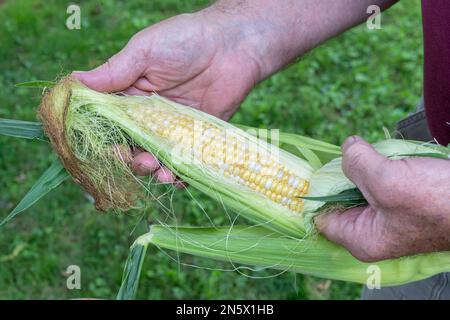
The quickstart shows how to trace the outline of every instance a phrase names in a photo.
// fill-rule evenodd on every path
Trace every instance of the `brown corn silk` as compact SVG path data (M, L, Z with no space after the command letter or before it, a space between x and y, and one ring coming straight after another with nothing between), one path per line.
M111 208L116 208L122 210L128 210L136 200L139 195L139 187L135 180L131 178L126 170L118 170L114 175L107 177L108 169L105 173L105 176L98 180L94 180L92 173L98 170L105 171L105 168L98 168L95 162L91 161L82 160L74 154L73 147L69 144L68 129L67 125L68 117L72 111L70 107L73 86L83 86L75 80L69 77L65 77L50 91L45 94L42 100L39 110L39 116L41 119L46 133L50 140L52 146L59 156L60 160L75 182L82 186L95 200L95 206L97 210L104 211ZM117 157L117 146L111 145L108 152L120 161L123 157Z

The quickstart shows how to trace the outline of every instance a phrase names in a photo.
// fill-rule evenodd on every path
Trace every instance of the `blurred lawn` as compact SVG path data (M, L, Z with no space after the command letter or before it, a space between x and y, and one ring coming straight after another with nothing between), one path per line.
M422 44L419 0L401 2L382 16L382 30L375 30L359 27L319 48L296 64L259 85L247 99L232 121L249 125L279 128L340 144L349 134L358 134L372 141L383 138L383 126L392 130L394 123L413 109L421 94ZM97 214L79 187L67 181L63 186L0 231L0 299L36 298L41 299L86 297L113 298L118 290L123 266L129 246L136 237L145 231L147 221L164 218L157 208L149 208L144 216L136 214ZM77 1L82 11L82 30L68 31L65 26L67 1L37 1L8 1L0 6L0 117L34 120L40 94L39 90L16 88L12 84L35 79L49 80L75 69L88 69L98 65L126 44L128 37L146 26L181 12L193 11L206 5L209 1L193 0L185 1L177 0ZM163 252L151 247L145 263L138 297L146 299L171 298L324 299L353 299L359 297L359 285L330 281L288 273L273 277L277 272L267 271L253 272L246 277L236 272L219 271L231 265L187 256L178 257L182 263L202 267L196 268L179 264L173 252ZM0 136L0 218L8 213L50 163L52 153L47 145ZM172 200L179 224L208 225L209 220L186 193L177 192ZM215 224L228 223L221 206L195 192L196 199L203 204ZM82 272L82 289L70 291L66 287L65 269L71 264L80 265ZM253 277L269 277L260 280Z

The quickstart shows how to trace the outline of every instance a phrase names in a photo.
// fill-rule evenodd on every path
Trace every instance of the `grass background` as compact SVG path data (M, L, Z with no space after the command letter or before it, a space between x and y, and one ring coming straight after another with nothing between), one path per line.
M382 127L393 129L395 122L413 110L421 94L422 78L422 41L419 0L403 1L382 15L382 30L369 30L364 26L356 28L310 53L299 62L265 81L254 89L232 121L249 125L278 128L340 144L350 134L360 134L371 142L384 137ZM119 289L122 270L129 246L135 238L146 230L146 223L162 217L157 208L150 208L143 219L141 215L98 214L77 185L68 182L0 231L0 299L36 298L41 299L86 297L113 298ZM167 17L183 12L190 12L207 5L209 0L178 0L76 1L81 8L82 30L69 31L65 26L67 1L20 1L0 3L0 117L34 120L40 97L40 90L13 87L15 83L37 79L51 80L62 73L95 67L121 48L135 32ZM272 271L262 271L243 276L235 272L220 271L230 265L182 255L181 262L202 267L196 268L180 265L165 253L150 247L145 263L138 297L145 299L175 298L272 299L354 299L359 297L360 285L301 276L288 272L276 277ZM0 137L0 218L5 217L51 162L52 152L46 144ZM208 225L207 218L184 192L176 192L173 201L179 224ZM82 290L67 290L65 269L71 264L80 265L82 274ZM227 222L218 204L196 193L215 223L222 224ZM269 278L254 280L253 276Z

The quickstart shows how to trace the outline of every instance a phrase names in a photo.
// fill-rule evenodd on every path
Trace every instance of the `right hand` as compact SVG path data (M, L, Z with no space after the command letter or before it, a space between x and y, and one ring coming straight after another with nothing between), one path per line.
M154 92L180 103L194 107L226 120L231 117L253 86L262 79L260 62L255 56L257 49L250 46L257 41L248 37L258 37L253 33L247 34L241 30L240 26L225 20L233 18L222 15L216 16L202 12L192 14L183 14L163 21L147 28L134 35L123 49L99 67L85 72L75 71L72 75L94 90L105 92L122 92L135 95L148 95ZM176 177L168 170L160 165L158 161L148 153L138 149L134 155L133 170L139 175L153 174L160 182L181 184L176 182Z

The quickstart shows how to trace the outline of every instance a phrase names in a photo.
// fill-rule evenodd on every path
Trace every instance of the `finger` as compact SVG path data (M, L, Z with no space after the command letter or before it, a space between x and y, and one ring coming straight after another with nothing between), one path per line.
M182 189L187 187L187 183L177 178L171 171L166 168L161 166L158 160L152 155L140 148L135 148L133 151L134 160L132 166L133 170L137 175L142 176L146 176L154 174L157 180L163 183L173 183L176 188Z
M168 169L166 167L162 167L156 171L155 174L156 179L160 182L166 184L171 184L175 183L176 179L175 175Z
M366 209L363 207L356 207L343 212L336 211L324 214L318 216L314 219L317 229L331 241L343 245L347 247L352 242L351 240L355 234L356 222L361 213Z
M125 90L122 92L128 95L149 96L148 95L152 94L146 91L141 90L133 86Z
M140 176L147 176L155 172L161 167L159 162L155 157L150 154L146 152L140 152L139 154L135 155L134 160L133 158L132 168L135 173Z
M142 57L137 56L136 53L140 51L133 50L129 43L127 46L118 53L110 58L107 62L92 70L88 71L73 71L72 76L78 79L87 86L95 90L103 92L113 92L122 91L133 85L142 74L145 68L145 64Z
M140 78L134 83L134 87L143 91L149 92L156 91L156 88L151 84L149 80L143 77L141 78Z
M385 246L389 241L387 236L382 231L383 221L373 208L369 206L367 207L358 207L350 209L344 212L334 212L322 215L315 218L315 222L317 227L325 237L331 241L341 245L347 249L354 256L358 259L365 262L369 262L381 260L386 258L390 255Z
M376 151L371 145L361 138L357 136L352 136L347 138L342 147L343 153L342 167L346 176L360 188L363 192L367 189L366 186L376 179L378 171L382 168L383 164L387 159Z

